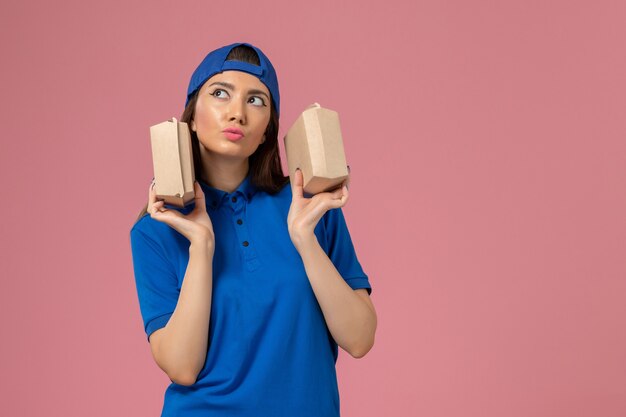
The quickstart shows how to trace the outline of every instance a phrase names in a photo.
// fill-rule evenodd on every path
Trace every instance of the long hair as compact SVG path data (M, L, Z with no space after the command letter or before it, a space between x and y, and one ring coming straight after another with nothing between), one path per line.
M279 118L272 99L271 104L271 111L270 120L265 132L266 139L249 158L249 173L252 184L270 194L275 194L282 189L285 184L289 182L289 176L284 175L282 169L278 142ZM245 45L239 45L231 50L226 60L242 61L260 66L259 57L253 49ZM200 144L196 132L190 129L190 134L194 165L194 174L197 179L203 171L202 161L200 157ZM195 113L195 106L200 88L198 88L189 101L180 118L180 122L184 122L190 125ZM136 222L147 213L147 203L137 217Z

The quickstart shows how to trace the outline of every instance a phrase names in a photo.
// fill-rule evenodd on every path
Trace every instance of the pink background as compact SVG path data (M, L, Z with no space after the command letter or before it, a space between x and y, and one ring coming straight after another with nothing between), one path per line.
M0 13L2 68L1 117L2 239L0 416L158 416L168 378L154 363L143 330L134 283L128 232L145 201L152 172L148 127L182 112L189 75L208 51L231 42L248 41L262 48L278 69L282 107L280 139L302 109L314 101L339 111L352 178L346 216L361 263L369 275L379 319L376 344L366 357L357 360L340 350L338 365L342 416L626 416L626 76L626 8L623 1L383 1L366 6L362 1L277 2L241 1L124 1L5 2Z

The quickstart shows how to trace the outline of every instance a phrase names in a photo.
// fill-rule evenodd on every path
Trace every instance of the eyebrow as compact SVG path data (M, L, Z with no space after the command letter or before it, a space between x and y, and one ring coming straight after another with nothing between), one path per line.
M232 84L224 82L220 82L218 81L209 85L209 87L215 85L219 85L228 88L232 90L235 90L235 86ZM254 89L250 89L249 91L248 89L248 94L260 94L265 95L268 99L269 101L269 96L264 92L262 90Z

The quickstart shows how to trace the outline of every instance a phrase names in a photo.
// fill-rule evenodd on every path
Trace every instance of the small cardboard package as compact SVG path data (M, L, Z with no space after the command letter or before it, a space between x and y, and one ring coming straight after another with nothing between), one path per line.
M294 181L295 170L299 167L303 174L303 188L305 193L314 194L331 190L337 187L348 177L348 173L342 137L340 127L338 113L329 109L322 108L318 103L314 103L305 109L290 128L284 139L287 160L290 178Z
M164 200L166 204L182 208L192 201L195 195L194 190L195 175L190 134L187 123L177 121L175 117L166 121L150 127L151 144L155 182L155 190L157 199Z

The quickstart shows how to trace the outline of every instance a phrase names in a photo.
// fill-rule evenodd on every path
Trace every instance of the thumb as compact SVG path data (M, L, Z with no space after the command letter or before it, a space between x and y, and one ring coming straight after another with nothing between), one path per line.
M205 195L198 181L194 181L194 196L195 206L194 211L206 212L206 208Z
M298 168L296 168L296 170L294 174L294 180L292 183L292 192L293 198L303 198L303 176L302 171Z

